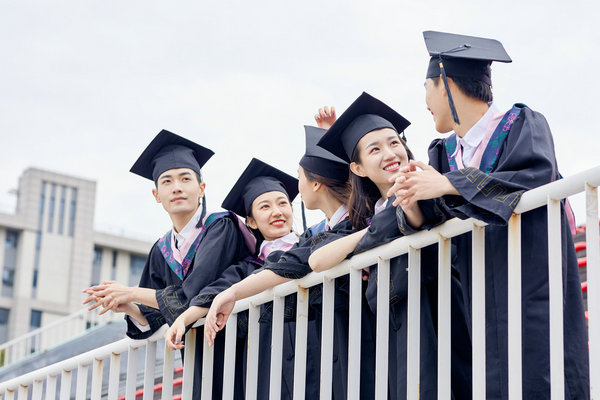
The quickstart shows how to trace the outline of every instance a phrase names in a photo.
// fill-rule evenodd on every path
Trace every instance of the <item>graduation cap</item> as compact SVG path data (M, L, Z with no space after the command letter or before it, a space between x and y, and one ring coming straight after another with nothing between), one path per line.
M423 35L428 52L431 57L426 78L442 77L448 97L450 108L455 122L460 124L447 81L447 76L454 77L465 77L481 81L491 86L491 71L490 66L492 61L507 62L513 62L502 45L498 40L432 31L424 31Z
M298 180L276 168L257 159L253 158L226 197L221 206L226 210L230 210L241 216L247 217L249 215L253 201L259 196L264 193L275 191L282 192L287 195L290 202L298 195Z
M198 144L166 130L161 130L158 134L145 149L131 168L131 172L156 182L160 175L168 170L176 168L189 168L200 175L200 168L213 156L214 152Z
M349 163L355 148L360 139L369 132L380 129L389 128L403 134L404 130L410 125L410 122L384 103L368 94L364 91L334 123L323 137L319 140L318 145Z
M299 163L304 169L312 173L328 178L339 180L347 180L349 176L349 166L347 162L321 147L317 146L317 144L327 131L327 130L311 126L304 126L306 139L306 149L304 154Z

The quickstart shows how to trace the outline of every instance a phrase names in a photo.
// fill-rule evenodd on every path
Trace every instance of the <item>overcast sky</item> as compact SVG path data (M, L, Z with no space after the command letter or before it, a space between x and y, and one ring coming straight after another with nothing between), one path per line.
M599 135L597 128L600 56L599 10L596 2L563 1L513 2L465 1L219 1L63 1L0 1L0 46L3 55L0 64L0 211L12 211L16 197L8 192L17 187L18 177L27 167L38 167L97 181L95 229L132 234L148 239L157 238L171 226L167 215L151 196L152 183L127 171L149 141L163 128L198 142L217 153L204 169L209 209L215 210L253 155L294 175L304 148L303 124L314 124L312 117L319 106L333 104L341 112L364 90L387 103L413 122L406 132L409 144L419 159L426 160L426 147L437 134L425 106L423 82L428 60L421 31L435 30L495 38L502 42L514 63L493 65L494 98L502 110L519 101L544 114L552 127L560 169L565 177L598 164ZM579 199L573 199L579 223L584 221L584 205ZM317 213L310 214L312 222L322 217Z

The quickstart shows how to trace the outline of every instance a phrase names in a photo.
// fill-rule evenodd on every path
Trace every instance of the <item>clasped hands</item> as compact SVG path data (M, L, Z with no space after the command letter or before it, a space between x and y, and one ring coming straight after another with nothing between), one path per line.
M100 316L110 310L114 312L126 312L132 301L134 301L133 288L121 284L115 281L103 281L100 285L92 286L85 289L82 292L89 295L83 302L83 304L87 304L93 302L88 309L90 311L101 306L104 308L99 313Z
M392 205L396 206L400 205L404 210L414 208L418 200L424 200L436 198L448 194L459 194L456 190L447 177L441 174L432 167L422 162L411 160L408 166L402 167L397 174L388 180L394 183L387 193L387 197L397 196Z

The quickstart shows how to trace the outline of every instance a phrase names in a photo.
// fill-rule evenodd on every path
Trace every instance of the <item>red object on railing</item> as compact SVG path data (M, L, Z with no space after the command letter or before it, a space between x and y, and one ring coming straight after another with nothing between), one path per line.
M579 268L586 267L587 265L587 257L580 257L582 258L578 258L577 260Z
M584 241L579 241L581 242L577 242L573 245L575 246L575 251L578 252L586 249L586 242Z
M583 225L579 227L576 227L576 233L579 234L577 233L582 233L586 231L586 227L587 226Z
M582 292L587 292L588 285L587 280L586 282L582 282L581 284Z

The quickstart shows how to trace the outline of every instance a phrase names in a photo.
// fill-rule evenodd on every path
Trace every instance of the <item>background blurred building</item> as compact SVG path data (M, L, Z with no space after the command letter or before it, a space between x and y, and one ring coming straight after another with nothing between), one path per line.
M148 253L153 243L95 231L93 226L96 191L96 182L34 168L25 170L19 180L16 210L12 214L0 213L0 256L1 265L0 300L0 344L81 309L83 298L82 289L105 280L116 280L127 285L137 285Z

